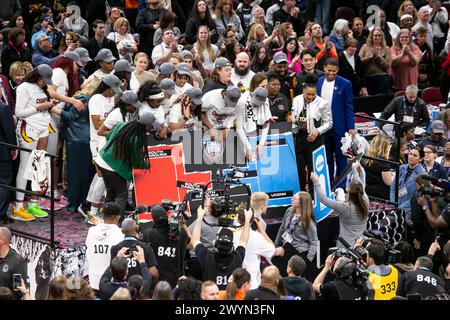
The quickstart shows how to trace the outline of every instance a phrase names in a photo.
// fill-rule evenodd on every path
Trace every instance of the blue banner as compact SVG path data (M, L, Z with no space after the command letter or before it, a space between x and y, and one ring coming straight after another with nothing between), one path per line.
M240 181L245 184L249 185L252 193L259 191L267 193L269 197L268 207L286 206L291 205L291 200L293 195L300 190L295 153L295 147L292 132L282 134L277 134L269 135L262 152L262 157L253 161L248 161L246 166L238 168L244 172ZM249 141L252 147L254 155L256 153L257 137L250 137ZM224 175L229 174L230 170L223 170Z
M318 177L320 182L321 186L324 187L324 192L327 197L334 199L334 194L331 193L331 188L328 168L326 160L326 155L325 146L322 146L313 151L313 165L314 171ZM317 223L322 220L328 216L333 210L327 207L318 201L318 197L315 191L314 194L316 200L314 208L314 212Z

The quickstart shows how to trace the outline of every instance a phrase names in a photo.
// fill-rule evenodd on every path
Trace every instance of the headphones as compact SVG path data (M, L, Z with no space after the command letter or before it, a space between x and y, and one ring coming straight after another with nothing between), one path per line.
M355 266L353 265L353 261L351 260L349 260L338 267L334 269L332 273L336 275L339 278L348 278L352 275L355 270ZM352 265L352 271L349 275L343 276L342 277L342 272L345 267L350 264Z

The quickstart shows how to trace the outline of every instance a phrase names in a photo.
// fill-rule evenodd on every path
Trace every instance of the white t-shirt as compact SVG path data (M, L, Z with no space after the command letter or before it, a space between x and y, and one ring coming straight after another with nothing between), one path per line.
M57 69L53 69L53 73L52 78L53 85L57 86L57 90L56 88L57 93L63 96L68 96L69 88L68 76L67 75L64 71L64 70L60 68L55 68ZM50 122L52 126L57 131L60 125L60 117L55 115L56 114L51 114L51 122ZM59 109L63 109L65 102L61 102L56 105Z
M330 82L325 79L323 82L321 93L321 98L322 98L328 102L329 106L332 106L333 97L335 82L335 80L331 82Z
M183 115L181 103L177 103L171 107L170 112L168 118L168 122L171 123L177 123L182 119L183 119L184 115ZM201 129L202 127L202 123L195 117L191 116L188 121L187 120L184 124L183 129Z
M148 112L152 113L155 117L156 121L158 121L162 126L165 122L165 111L162 105L157 108L152 108L148 105L146 101L144 102L143 102L140 109L139 110L139 115L143 114L144 112Z
M238 105L234 108L227 107L223 98L222 93L225 89L216 89L206 93L203 97L202 111L205 112L208 120L214 128L231 128L236 117L237 113Z
M101 94L96 94L90 98L88 106L89 107L90 133L90 140L91 152L94 159L97 155L98 151L106 144L106 138L97 134L97 129L93 126L92 116L96 115L100 116L100 120L105 119L114 106L114 97L109 98L105 97Z
M124 122L123 116L121 112L120 108L115 108L109 113L105 120L103 124L106 128L110 129L110 130L114 128L115 126L116 125L121 123Z
M211 45L212 47L215 55L213 60L212 57L210 57L209 52L208 50L203 49L196 45L195 46L198 53L200 50L204 50L203 51L204 62L202 63L203 67L207 70L212 70L214 69L214 65L215 57L217 57L219 50L217 46L213 44Z
M133 37L130 33L126 33L125 35L121 35L117 32L112 32L106 37L109 39L115 42L118 50L119 52L119 57L120 59L124 59L130 62L132 62L132 54L131 49L135 47L136 43ZM120 53L125 53L123 54Z
M100 223L99 225L91 227L88 231L86 242L86 257L88 261L88 268L90 285L94 290L99 290L99 284L101 277L106 269L109 267L111 259L111 247L119 243L124 239L124 235L121 230L117 225Z
M231 78L231 82L236 86L240 88L241 87L237 84L242 84L245 88L246 91L249 91L250 85L250 83L252 79L255 74L253 71L249 70L247 74L244 76L237 75L234 68L232 69Z
M250 230L249 237L242 266L244 268L250 273L251 277L251 289L255 289L259 286L261 278L260 265L261 261L260 256L265 257L269 262L275 251L275 246L267 241L262 234L254 230ZM242 229L233 233L233 239L235 248L239 245L240 237L242 233Z
M39 85L26 82L24 82L18 86L16 90L16 106L15 113L18 118L22 119L26 122L28 127L32 128L37 133L48 129L50 119L50 115L47 110L43 111L37 111L36 106L48 101L48 99L45 93ZM39 137L29 136L37 140ZM17 130L20 130L19 126Z

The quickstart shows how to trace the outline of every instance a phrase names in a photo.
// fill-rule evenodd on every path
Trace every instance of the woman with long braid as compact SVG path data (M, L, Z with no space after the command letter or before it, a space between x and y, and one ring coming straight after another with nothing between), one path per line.
M132 170L135 168L149 169L148 142L147 132L158 132L160 125L155 119L154 115L148 112L140 114L138 119L128 122L124 122L116 125L111 131L107 138L107 143L100 151L95 161L101 172L104 180L107 192L106 202L117 202L121 208L122 218L124 215L126 206L128 199L128 193L127 182L132 181Z

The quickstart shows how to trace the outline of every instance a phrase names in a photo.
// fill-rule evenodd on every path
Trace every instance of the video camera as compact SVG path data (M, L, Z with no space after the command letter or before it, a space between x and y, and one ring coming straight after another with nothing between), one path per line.
M363 233L364 236L369 239L376 239L382 241L384 245L384 247L386 254L386 262L392 264L398 263L401 262L401 252L398 250L394 249L395 245L384 239L383 240L382 234L376 231L372 231L366 230Z
M169 233L168 231L169 238L173 240L177 240L180 234L181 229L183 224L184 224L188 218L189 220L189 216L186 212L187 206L187 195L183 201L184 202L175 202L168 200L162 200L161 206L167 211L169 215L168 221Z
M351 260L351 264L354 266L353 271L350 277L351 279L351 283L355 286L359 286L366 282L369 276L369 273L367 269L367 266L364 260L362 253L356 249L351 247L346 240L339 236L339 241L343 244L345 248L341 249L335 247L329 248L328 254L334 254L336 259L340 257L345 257Z
M239 212L241 202L239 203L230 199L231 193L231 186L234 185L246 187L247 195L247 204L246 209L250 209L250 203L251 191L248 186L240 181L240 178L244 178L246 174L242 169L231 165L224 175L219 168L216 173L216 179L209 182L203 187L203 202L204 204L207 193L208 186L213 183L224 184L223 196L213 197L211 203L211 210L214 215L218 217L218 226L225 227L232 227L235 220L233 216Z
M419 196L425 195L429 195L431 197L445 197L446 201L450 201L450 181L445 179L441 179L424 174L424 175L421 176L422 180L430 181L431 185L420 184Z

